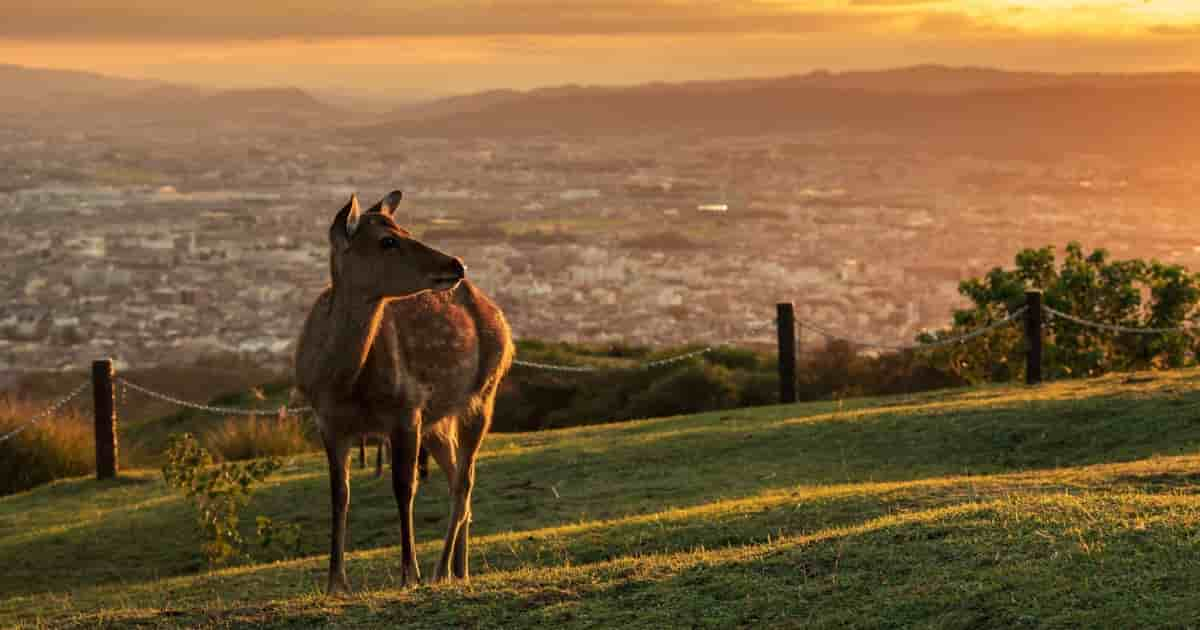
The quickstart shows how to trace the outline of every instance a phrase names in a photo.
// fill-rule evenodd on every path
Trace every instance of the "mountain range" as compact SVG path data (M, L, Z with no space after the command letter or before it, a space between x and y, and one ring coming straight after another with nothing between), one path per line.
M1200 106L1200 73L1119 74L1063 74L929 66L858 72L816 72L786 77L600 87L570 85L522 91L495 90L404 104L382 115L334 106L298 88L219 90L154 81L124 79L83 72L0 66L0 88L8 97L0 102L0 113L21 113L43 118L83 113L93 120L146 124L196 125L219 121L267 127L309 126L344 128L368 142L398 136L499 137L542 135L588 136L657 133L732 135L813 132L864 136L930 150L949 150L1020 156L1041 156L1075 152L1133 155L1140 158L1163 159L1200 155L1200 125L1193 116Z
M50 119L64 119L79 115L100 125L106 122L143 125L165 124L205 125L220 121L276 126L317 122L339 123L339 118L352 118L354 114L320 100L303 90L293 87L274 87L247 89L221 90L160 81L119 78L87 72L0 65L0 90L7 96L0 100L0 113Z

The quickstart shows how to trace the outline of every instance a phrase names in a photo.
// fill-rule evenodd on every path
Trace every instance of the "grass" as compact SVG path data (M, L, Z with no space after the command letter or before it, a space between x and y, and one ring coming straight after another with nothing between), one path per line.
M229 417L221 424L207 431L202 438L204 446L222 460L228 461L252 459L266 457L282 457L316 451L321 447L315 430L310 430L311 422L308 417L294 416L264 416Z
M94 428L90 422L74 408L63 408L52 417L29 425L43 410L41 405L32 402L0 397L0 437L27 425L25 429L0 443L0 495L21 491L55 479L83 475L95 470Z
M188 506L151 471L130 471L120 481L65 480L0 500L0 626L37 627L391 627L816 627L1012 628L1017 627L1183 627L1200 625L1200 370L1051 384L1037 388L995 387L901 397L746 409L539 433L491 436L480 461L472 531L472 584L398 588L397 518L388 483L356 469L352 494L350 576L357 595L332 599L322 596L329 532L325 464L316 454L295 457L258 492L247 511L247 533L256 514L303 525L302 555L294 560L264 556L224 570L209 572L196 552ZM446 524L448 497L437 473L422 487L415 514L422 569L431 572Z

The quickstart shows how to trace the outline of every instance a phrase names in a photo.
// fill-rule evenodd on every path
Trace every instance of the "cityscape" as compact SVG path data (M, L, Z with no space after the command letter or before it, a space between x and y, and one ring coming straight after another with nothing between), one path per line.
M113 357L122 365L186 364L211 355L232 355L284 369L308 308L328 280L327 228L352 192L370 202L397 187L405 192L397 218L419 238L466 261L471 279L496 299L510 318L517 338L602 344L723 344L770 348L775 303L795 302L804 347L819 347L825 340L803 330L803 321L883 344L910 343L919 332L944 326L963 301L957 283L1010 263L1019 249L1079 241L1122 258L1141 257L1198 267L1200 244L1179 226L1187 220L1198 174L1193 162L1151 164L1099 154L1069 153L1056 157L1001 157L927 149L900 135L813 131L707 136L677 131L579 136L437 137L388 133L375 117L332 109L298 90L264 90L223 97L248 115L201 127L191 119L139 121L60 115L52 126L33 114L15 115L0 124L0 265L0 374L78 369L96 357Z

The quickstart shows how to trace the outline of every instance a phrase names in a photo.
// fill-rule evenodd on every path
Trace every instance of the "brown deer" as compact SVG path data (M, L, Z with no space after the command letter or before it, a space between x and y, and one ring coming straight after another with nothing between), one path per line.
M402 195L397 190L363 213L355 196L337 213L329 232L332 283L313 305L297 345L295 371L297 386L314 407L328 460L332 503L332 528L328 594L350 592L344 562L349 502L348 454L360 435L386 436L390 439L393 489L400 513L401 573L404 586L421 581L414 544L413 503L417 486L418 452L425 447L449 478L452 512L434 580L468 579L468 540L476 457L490 425L497 388L511 364L514 350L508 325L500 309L465 278L465 265L456 258L424 245L395 223L392 214Z
M375 478L381 478L383 474L384 459L384 455L389 447L387 437L380 437L377 441L377 446L375 468ZM419 452L418 465L419 479L423 481L428 478L428 466L429 454L427 449L422 447ZM360 436L359 447L359 468L366 468L366 436Z

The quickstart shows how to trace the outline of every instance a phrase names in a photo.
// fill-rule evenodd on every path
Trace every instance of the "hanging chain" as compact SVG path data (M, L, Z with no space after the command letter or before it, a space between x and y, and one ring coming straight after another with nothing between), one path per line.
M1151 335L1150 334L1186 333L1196 330L1195 326L1183 326L1171 328L1151 328L1131 327L1091 321L1074 316L1043 304L1043 310L1052 318L1060 318L1085 327L1119 333Z
M900 351L934 349L967 342L995 330L1008 325L1022 316L1028 308L1023 306L1002 319L996 321L986 326L959 336L937 340L926 343L906 344L900 345L861 341L845 335L839 334L805 320L798 320L804 326L810 328L817 333L830 339L846 342L861 347Z
M289 414L296 415L311 412L313 407L300 407L290 408L284 407L277 409L253 409L206 405L185 400L144 387L121 377L117 377L115 380L125 386L152 398L181 407L215 414L257 416L277 413L281 410Z
M70 392L36 415L27 422L6 434L0 437L0 443L4 442L13 437L21 433L36 423L55 413L65 405L83 392L89 385L91 381L85 381Z
M512 364L522 366L551 371L580 373L585 372L596 372L626 370L627 371L646 370L676 363L698 356L712 352L712 346L666 358L647 362L631 367L607 367L559 365L515 359Z

